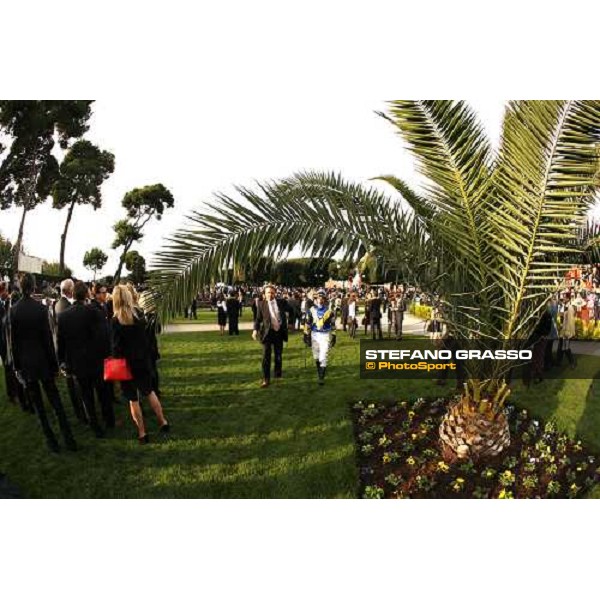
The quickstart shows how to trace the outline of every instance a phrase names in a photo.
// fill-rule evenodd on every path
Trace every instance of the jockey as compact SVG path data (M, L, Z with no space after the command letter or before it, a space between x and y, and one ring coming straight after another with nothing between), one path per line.
M307 314L304 336L304 342L307 346L311 346L313 355L317 368L319 384L323 385L329 349L335 346L336 341L335 322L335 312L330 309L327 305L327 296L325 290L321 289L317 292L316 300L316 304L311 307Z

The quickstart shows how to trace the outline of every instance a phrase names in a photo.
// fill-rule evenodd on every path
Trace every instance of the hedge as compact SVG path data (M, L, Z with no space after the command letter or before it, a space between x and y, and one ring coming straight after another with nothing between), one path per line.
M409 312L419 318L427 320L431 319L432 308L431 306L425 305L415 304L414 302L409 305Z

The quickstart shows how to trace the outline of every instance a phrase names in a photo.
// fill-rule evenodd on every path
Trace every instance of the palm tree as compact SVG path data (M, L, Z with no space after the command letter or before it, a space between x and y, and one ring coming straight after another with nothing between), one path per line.
M410 214L402 211L398 202L374 190L345 182L341 177L322 173L305 173L259 187L259 192L239 188L240 199L217 195L220 203L209 212L196 212L190 217L188 227L172 236L155 261L154 292L164 314L181 305L193 290L240 257L285 254L296 247L315 256L333 255L342 249L348 257L374 253L381 259L397 256L398 248L414 248L414 261L405 256L403 260L412 264L434 247L438 289L443 295L443 313L450 334L458 340L500 341L505 347L530 337L556 287L556 275L569 267L564 258L578 249L573 244L599 185L600 101L513 101L506 108L499 150L494 151L473 110L463 101L392 101L383 116L396 128L415 157L418 170L429 182L420 195L397 177L383 177L413 209ZM503 407L510 390L506 380L509 364L466 362L467 382L461 398L450 407L440 426L440 437L449 458L469 456L473 458L500 453L511 440Z

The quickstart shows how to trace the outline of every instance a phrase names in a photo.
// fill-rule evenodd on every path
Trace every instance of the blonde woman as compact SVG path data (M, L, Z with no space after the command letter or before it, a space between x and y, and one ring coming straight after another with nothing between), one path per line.
M122 392L129 401L131 416L138 430L138 439L141 444L147 444L149 440L138 398L138 393L147 398L150 405L157 418L161 432L168 432L170 427L163 413L162 407L153 387L151 352L146 333L144 321L137 316L132 295L126 285L119 285L113 290L114 315L112 322L113 356L119 358L125 358L133 376L133 380L121 382Z

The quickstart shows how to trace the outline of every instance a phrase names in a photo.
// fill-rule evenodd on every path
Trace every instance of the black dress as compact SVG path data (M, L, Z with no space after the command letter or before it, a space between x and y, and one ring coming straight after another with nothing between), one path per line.
M218 325L221 326L225 326L227 323L227 313L223 306L224 304L225 306L225 301L221 301L217 303L217 307L218 315L217 313L218 321Z
M148 339L145 320L135 316L133 325L122 325L115 316L112 320L113 357L118 358L125 358L133 376L133 380L121 382L121 388L126 398L130 401L136 401L138 391L145 396L149 395L153 391L153 373L151 349Z

